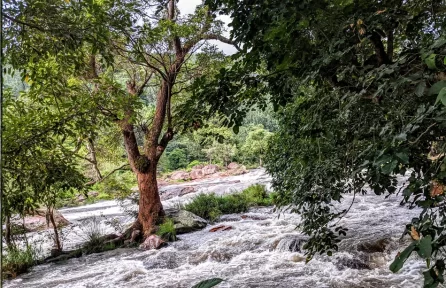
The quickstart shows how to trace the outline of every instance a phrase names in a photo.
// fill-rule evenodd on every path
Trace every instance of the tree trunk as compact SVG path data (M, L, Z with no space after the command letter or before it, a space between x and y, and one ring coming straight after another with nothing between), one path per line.
M57 250L60 251L62 251L61 243L60 242L59 235L56 224L54 219L53 210L54 209L49 209L47 210L48 216L53 226L54 234L54 238Z
M11 216L7 215L5 221L5 242L9 248L10 247L11 247L12 242L11 241L11 228L10 217Z
M157 223L160 217L164 216L164 212L161 201L159 196L156 175L156 167L157 163L150 163L150 167L146 173L137 172L137 178L140 195L139 203L138 222L141 227L143 234L144 238L153 233L154 227Z
M262 159L263 158L259 157L259 164L261 168L262 166Z
M92 138L88 138L87 144L87 148L89 152L90 156L90 161L94 175L94 181L98 181L102 179L102 176L98 167L97 162L96 152L93 140Z

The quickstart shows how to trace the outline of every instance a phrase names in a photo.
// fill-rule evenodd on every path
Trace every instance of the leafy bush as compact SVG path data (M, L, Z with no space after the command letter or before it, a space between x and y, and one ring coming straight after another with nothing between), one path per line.
M177 240L175 227L174 224L173 220L169 218L167 218L159 227L157 233L157 235L167 241L175 241Z
M31 245L27 245L24 249L16 248L18 247L7 248L5 252L2 256L2 278L15 278L19 274L27 272L28 269L37 263L37 252L36 248Z
M268 195L264 186L258 184L249 187L243 191L238 193L221 196L213 194L201 194L194 198L193 201L185 205L184 209L193 213L203 218L214 222L219 216L223 214L239 213L246 212L251 207L259 205L264 206L272 205L273 201L272 194Z
M193 167L201 164L206 164L206 163L196 160L194 160L188 164L186 168L186 170L190 171L190 169L191 171Z
M171 170L175 170L186 167L187 163L188 163L187 158L186 152L182 149L178 148L176 148L166 155L168 156L167 157L169 162L169 169Z

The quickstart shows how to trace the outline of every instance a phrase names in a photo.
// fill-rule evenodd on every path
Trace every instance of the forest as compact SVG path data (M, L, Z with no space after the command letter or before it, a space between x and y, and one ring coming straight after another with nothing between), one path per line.
M134 272L123 284L109 283L99 287L128 287L148 281L154 287L273 287L300 287L443 287L446 251L446 33L446 3L441 0L206 0L202 1L156 0L4 0L2 4L2 78L1 166L2 277L8 287L43 287L57 282L41 282L35 268L42 264L78 265L73 260L114 253L148 253L143 272ZM270 265L281 258L277 274L246 277L229 271L233 260L250 267L250 260L236 258L253 252ZM193 259L199 251L215 272L190 269L168 257ZM237 242L241 250L221 252L225 239ZM134 276L156 268L162 280ZM67 235L69 229L86 232L79 243ZM123 211L116 219L103 214L112 206ZM27 222L40 217L45 225L33 230ZM320 263L330 263L330 277L317 276L323 269ZM37 239L43 230L47 248L38 247ZM99 208L104 222L86 214ZM316 278L295 276L308 268ZM81 287L103 283L85 279ZM32 275L24 282L14 282L25 273ZM356 275L338 279L343 270ZM104 231L104 223L117 229ZM175 256L163 256L173 248ZM63 287L72 287L74 282L66 281ZM171 275L184 275L174 281ZM201 265L187 260L194 267Z

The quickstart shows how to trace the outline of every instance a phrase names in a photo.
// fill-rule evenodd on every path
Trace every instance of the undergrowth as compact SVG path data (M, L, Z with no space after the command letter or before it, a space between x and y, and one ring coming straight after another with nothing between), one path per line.
M272 193L268 194L264 185L258 184L251 186L241 192L222 196L220 196L213 194L201 194L194 198L193 201L185 205L184 209L193 213L207 220L214 221L220 216L224 214L240 213L245 212L251 207L256 206L269 206L274 204L274 194Z

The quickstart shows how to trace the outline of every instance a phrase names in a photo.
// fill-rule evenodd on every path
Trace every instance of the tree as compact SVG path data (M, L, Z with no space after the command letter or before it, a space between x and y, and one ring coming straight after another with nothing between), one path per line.
M445 163L444 154L437 158L428 157L433 143L443 143L446 110L445 105L444 56L445 50L444 27L446 22L444 1L308 1L297 4L293 1L253 1L215 0L209 2L211 7L232 17L232 37L237 44L243 44L243 58L231 69L201 83L199 88L209 91L223 101L210 103L212 107L229 115L236 125L239 114L244 112L242 107L228 112L228 108L252 101L256 91L267 100L269 94L276 110L282 105L280 130L274 135L266 166L273 177L273 185L284 205L292 201L302 218L301 229L311 237L306 246L310 258L316 253L329 253L337 248L338 236L347 233L342 227L329 225L349 211L333 214L332 201L340 201L344 193L365 193L368 184L376 195L398 192L396 177L410 171L411 175L403 192L405 204L422 207L422 214L405 228L414 241L391 265L391 270L397 272L411 253L415 251L429 263L432 258L436 260L425 273L425 287L434 287L442 282L445 264L440 252L446 243L444 233L446 216L444 206ZM204 100L204 92L196 96Z
M249 132L244 144L242 150L245 155L249 157L253 157L257 158L259 162L259 166L263 167L262 166L262 160L265 156L268 149L268 142L273 134L263 128L263 125L253 126L251 131Z
M205 41L213 39L228 43L233 43L222 35L222 22L215 20L215 14L205 6L200 5L193 15L180 16L175 1L114 1L88 2L45 3L30 0L22 4L9 3L2 15L8 20L7 47L11 63L16 67L26 67L22 78L32 80L35 87L40 85L39 80L49 83L45 78L49 72L35 67L47 59L47 55L56 56L64 68L69 67L76 88L85 88L90 98L90 105L97 111L87 123L115 123L120 127L130 166L137 178L140 195L138 217L134 227L143 232L144 236L151 234L158 218L164 214L157 187L156 174L158 162L166 147L177 133L200 125L187 118L187 114L176 108L186 100L188 87L194 78L208 74L224 64L225 58L213 46L205 45ZM140 110L147 102L140 101L143 94L151 89L155 91L156 99L151 119L143 119L141 125L136 125L141 118ZM117 71L127 73L125 88L116 82L114 76ZM89 129L88 133L83 134L83 139L90 139L90 133L95 129ZM76 10L85 12L78 17ZM142 143L138 143L138 136L142 136ZM48 13L56 17L48 17Z

